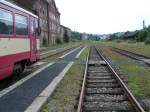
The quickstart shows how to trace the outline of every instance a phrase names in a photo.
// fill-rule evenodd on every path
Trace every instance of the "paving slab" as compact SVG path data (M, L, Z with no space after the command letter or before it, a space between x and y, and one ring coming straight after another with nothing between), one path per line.
M32 103L37 96L51 83L54 78L58 76L61 71L65 68L70 61L74 60L76 55L80 52L83 47L80 47L80 48L76 50L70 54L64 57L63 60L65 60L65 63L59 61L48 67L30 79L28 80L18 87L14 89L8 93L1 97L0 98L0 112L24 112Z
M143 59L143 60L145 63L150 65L150 59Z

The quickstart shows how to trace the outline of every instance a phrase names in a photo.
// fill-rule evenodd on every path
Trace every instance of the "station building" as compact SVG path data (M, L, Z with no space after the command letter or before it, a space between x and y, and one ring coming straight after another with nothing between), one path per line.
M60 27L60 40L63 42L66 34L70 39L71 37L72 30L69 28L62 25Z
M28 10L37 15L38 15L39 19L39 24L41 28L40 43L41 46L47 46L56 44L56 40L59 38L61 38L60 29L61 31L60 20L60 14L57 8L54 0L6 0L12 2L22 7L27 10Z

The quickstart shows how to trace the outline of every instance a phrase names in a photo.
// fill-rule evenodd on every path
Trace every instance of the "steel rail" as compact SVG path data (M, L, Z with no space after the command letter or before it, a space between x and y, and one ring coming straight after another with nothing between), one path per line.
M81 112L82 110L83 99L85 90L86 81L87 75L88 66L90 54L89 52L86 60L86 64L85 68L83 81L81 90L80 97L79 99L77 112Z
M58 51L52 52L53 53L40 54L40 60L42 60L50 57L55 56L59 54L63 53L69 50L71 50L78 47L82 46L83 45L79 45L75 46L68 48Z
M114 47L112 47L112 51L114 49L115 51L115 49L120 51L128 53L132 55L136 55L138 57L149 59L150 59L150 57L148 56L144 56L146 55L139 54L126 50ZM136 58L135 57L135 59L136 59Z
M108 67L116 78L122 87L124 91L128 97L130 101L136 110L138 112L145 112L145 110L144 110L136 99L125 84L116 72L110 64L104 57L100 51L95 47L95 48L100 56L102 57L107 64Z

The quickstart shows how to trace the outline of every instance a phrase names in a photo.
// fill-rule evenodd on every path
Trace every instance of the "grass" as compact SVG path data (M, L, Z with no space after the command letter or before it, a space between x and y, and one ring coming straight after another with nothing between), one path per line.
M119 54L115 52L110 50L109 47L110 44L109 43L105 43L101 42L103 43L96 43L96 46L102 50L104 55L109 56L110 59L114 60L118 60L122 61L122 58L126 61L129 60L125 57L119 57L118 55Z
M72 49L76 48L77 45L79 45L79 43L71 46L70 44L70 46L63 48L65 49L61 51L63 52L57 51L51 52L45 55L48 55L48 57L41 60L44 62L49 62L47 63L52 62L59 60L59 56L60 57L65 54L72 50Z
M131 51L132 52L139 53L137 54L142 54L148 56L150 56L150 45L146 45L143 43L131 43L123 42L119 43L115 42L109 42L110 47L111 46L120 48Z
M84 63L79 63L81 62L85 62L86 60L86 58L88 51L87 47L81 55L79 60L76 60L75 64L74 64L65 76L63 80L60 83L49 100L48 101L43 107L41 111L42 112L66 112L64 111L70 112L74 112L76 111L76 107L78 102L78 97L80 93L81 83L82 85L82 80L84 69L84 68L83 64L86 64Z
M150 98L150 73L145 67L139 66L135 64L121 64L117 66L121 69L119 70L122 70L125 75L127 75L128 79L129 83L128 81L128 86L134 95L138 97L145 98L145 97Z
M128 82L127 84L130 89L135 96L142 98L150 98L150 72L149 67L143 66L142 66L139 64L138 64L133 60L117 53L113 51L110 50L109 46L114 44L114 43L106 42L99 42L96 44L103 52L103 54L109 58L117 68L119 68L122 73L126 76L127 76L128 80ZM115 43L115 47L119 47L120 49L120 44L117 44ZM129 47L130 48L125 48L127 49L131 48Z

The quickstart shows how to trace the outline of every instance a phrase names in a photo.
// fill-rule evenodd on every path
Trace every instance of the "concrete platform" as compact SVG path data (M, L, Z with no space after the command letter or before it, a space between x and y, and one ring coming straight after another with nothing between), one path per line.
M150 65L150 59L143 59L143 60L146 64Z
M65 51L68 50L75 48L78 46L79 48L79 45L75 45L75 46L66 47L62 48L59 48L51 50L41 51L40 54L40 59L43 59L53 55L56 55L57 54Z
M35 75L35 76L30 78L30 79L26 81L22 84L9 92L5 94L0 97L0 112L24 112L32 103L42 92L61 72L69 63L70 62L75 60L75 56L80 52L83 47L79 47L81 48L75 50L75 51L70 54L69 54L62 59L66 61L61 61L61 60L57 62L50 66L49 66L40 72Z
M87 64L92 65L106 65L106 62L104 61L89 61L89 63Z

